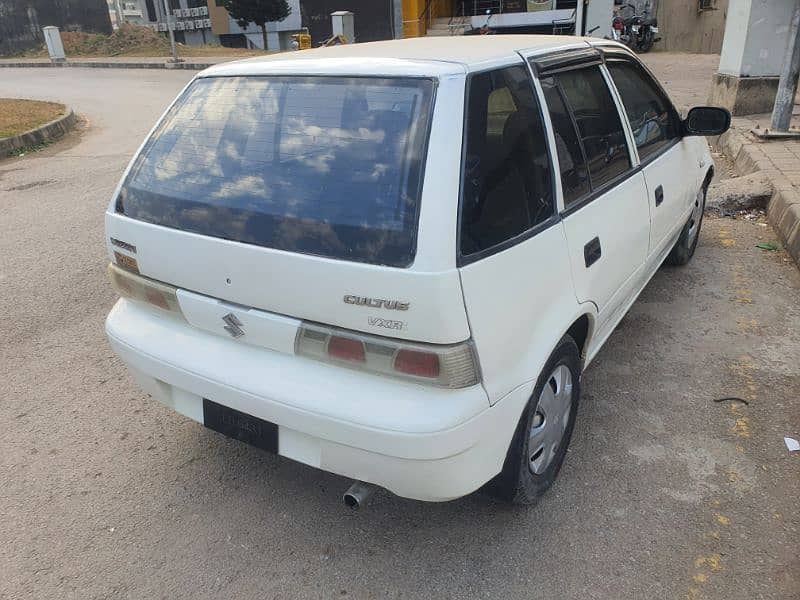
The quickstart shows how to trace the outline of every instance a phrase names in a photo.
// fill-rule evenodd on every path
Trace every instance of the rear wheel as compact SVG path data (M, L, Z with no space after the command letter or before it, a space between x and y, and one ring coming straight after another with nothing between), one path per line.
M680 235L675 245L665 261L668 265L679 266L685 265L690 261L694 254L699 238L699 234L702 222L704 210L706 193L706 186L697 194L691 215Z
M493 495L516 504L527 505L535 503L553 483L562 465L572 433L580 395L580 354L575 342L568 334L559 342L540 375L528 404L520 420L508 451L502 472L489 484L488 489Z

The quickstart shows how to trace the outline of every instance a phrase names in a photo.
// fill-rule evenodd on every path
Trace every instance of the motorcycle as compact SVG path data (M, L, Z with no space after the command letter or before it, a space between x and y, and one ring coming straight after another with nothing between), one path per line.
M612 40L623 43L627 45L629 41L628 26L625 19L622 17L617 15L612 18Z
M659 41L662 38L657 38L655 34L659 33L657 19L647 17L643 15L633 16L631 27L631 34L633 38L634 50L638 53L645 53L651 50L655 42Z
M489 25L489 23L492 17L492 13L491 10L486 10L487 19L483 26L479 28L474 28L470 30L464 32L464 35L492 35L496 33Z
M622 42L638 53L645 53L651 50L655 42L661 40L655 35L659 32L657 18L648 16L649 10L647 9L642 13L637 15L635 6L631 4L626 4L621 8L630 8L633 12L632 16L626 18L618 14L612 19L612 39Z

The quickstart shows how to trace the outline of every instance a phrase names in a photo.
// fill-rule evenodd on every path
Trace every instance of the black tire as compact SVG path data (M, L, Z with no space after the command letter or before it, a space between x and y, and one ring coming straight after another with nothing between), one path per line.
M637 53L645 53L649 52L652 48L654 44L654 35L652 31L648 29L644 34L641 40L637 45Z
M520 419L511 442L501 473L487 485L487 491L496 498L520 505L532 505L548 490L553 483L562 465L571 438L579 403L581 364L579 349L572 337L565 335L552 353L538 379L532 395ZM544 385L550 385L550 375L561 365L567 366L571 374L572 383L571 402L567 424L557 450L547 467L541 474L534 474L529 466L528 442L534 416Z
M679 237L670 253L665 260L665 264L672 266L684 266L690 261L694 254L699 240L699 236L702 223L706 198L707 186L704 186L701 192L697 196L695 202L695 207L699 209L699 217L696 217L694 211L685 225ZM692 232L692 228L696 221L697 232Z

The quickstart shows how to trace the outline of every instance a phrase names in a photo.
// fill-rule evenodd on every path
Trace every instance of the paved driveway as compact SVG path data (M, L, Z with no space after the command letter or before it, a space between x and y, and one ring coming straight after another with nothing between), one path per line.
M347 481L230 441L156 404L138 390L105 341L102 321L115 300L104 275L103 212L122 170L158 114L191 76L183 72L82 69L4 69L0 75L0 95L63 100L88 119L88 129L39 153L0 162L0 578L0 598L499 598L552 599L797 598L800 594L800 455L788 455L781 436L800 436L800 275L783 253L757 250L754 243L775 240L771 230L754 222L706 219L695 261L684 269L661 269L585 375L583 399L573 443L559 481L538 506L526 510L497 504L480 493L448 504L423 504L381 493L366 513L351 513L339 504ZM697 87L675 78L675 68L665 78L681 95ZM664 65L697 64L692 57L660 57ZM745 398L750 404L712 401L729 395Z

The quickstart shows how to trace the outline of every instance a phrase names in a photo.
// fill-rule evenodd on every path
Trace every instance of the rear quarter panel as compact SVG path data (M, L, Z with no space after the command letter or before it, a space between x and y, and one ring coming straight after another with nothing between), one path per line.
M570 276L570 265L563 226L558 222L529 239L510 248L461 268L461 278L468 317L480 360L484 383L492 405L519 386L528 386L531 390L550 353L570 326L591 304L580 306L576 300Z

